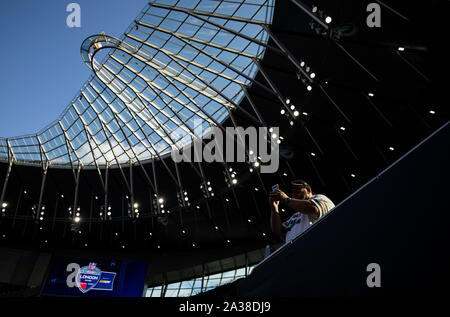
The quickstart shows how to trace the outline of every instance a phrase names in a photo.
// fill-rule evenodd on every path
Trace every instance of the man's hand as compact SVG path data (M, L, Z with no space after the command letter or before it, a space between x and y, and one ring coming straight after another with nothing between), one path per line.
M286 199L287 197L288 199L288 195L284 193L284 192L280 190L276 190L276 191L270 193L269 198L273 201L278 201L278 202Z
M278 201L276 201L272 199L269 196L269 202L271 207L273 211L278 212L278 207L280 202Z

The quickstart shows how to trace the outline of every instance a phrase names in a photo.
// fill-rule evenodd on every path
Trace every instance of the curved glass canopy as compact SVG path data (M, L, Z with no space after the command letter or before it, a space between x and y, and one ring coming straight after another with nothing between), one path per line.
M230 111L238 106L245 94L243 87L250 86L258 71L255 61L262 59L268 39L264 26L272 23L274 0L219 1L215 0L157 0L149 3L125 32L120 40L103 34L90 37L83 42L81 52L84 62L93 70L93 74L58 119L36 134L5 139L0 137L0 160L12 160L16 163L48 163L53 166L64 167L78 165L85 167L115 165L137 160L144 161L164 155L191 142L200 124L204 131L210 126L219 124L227 118ZM94 57L102 50L108 54L100 63Z

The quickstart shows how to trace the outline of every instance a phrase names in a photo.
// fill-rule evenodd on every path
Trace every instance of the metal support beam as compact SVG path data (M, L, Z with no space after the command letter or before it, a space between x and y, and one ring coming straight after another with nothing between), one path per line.
M48 161L47 161L43 169L43 175L42 179L40 192L38 206L37 210L37 214L40 214L41 210L43 196L45 188L46 179L48 170Z
M310 82L308 83L313 83L313 81L310 76L300 65L293 55L279 39L273 34L268 26L264 25L262 26L265 30L280 49L294 65L305 77Z
M13 161L11 160L10 159L9 163L5 178L4 182L0 199L0 207L2 207L4 200L8 183L10 175L12 169Z
M325 22L320 19L313 13L311 9L309 9L306 5L301 2L297 0L291 0L291 2L295 4L298 7L305 13L318 23L324 28L328 31L329 27Z
M79 164L77 171L77 173L75 183L74 204L73 202L73 217L76 215L77 211L78 198L79 184L79 180L81 171L81 167Z
M260 64L256 59L254 59L254 63L255 63L260 72L266 80L271 88L276 93L277 97L280 101L286 110L291 116L292 118L296 118L295 117L290 107L286 104L286 100L285 98L278 89L272 81L270 77L268 75L264 70Z

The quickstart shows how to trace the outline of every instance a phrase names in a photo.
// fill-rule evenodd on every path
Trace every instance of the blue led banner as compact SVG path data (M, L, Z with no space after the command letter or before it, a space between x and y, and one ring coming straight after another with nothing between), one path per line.
M64 258L55 258L41 293L45 295L101 297L141 297L144 285L147 267L147 262L105 260L99 261L91 261L86 259Z

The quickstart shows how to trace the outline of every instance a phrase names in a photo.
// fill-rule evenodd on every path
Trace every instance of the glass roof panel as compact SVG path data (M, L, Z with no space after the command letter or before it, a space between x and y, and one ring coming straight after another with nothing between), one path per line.
M104 39L101 35L89 38L82 44L82 52L93 51L90 67L94 72L58 119L34 135L11 138L0 138L0 160L12 158L18 163L40 163L44 160L61 167L80 164L84 166L128 163L130 159L149 160L157 153L163 155L170 153L174 145L179 147L191 143L190 131L195 130L195 121L207 128L226 119L230 110L238 106L244 96L241 85L250 85L257 72L254 61L263 58L268 36L261 25L272 23L274 0L229 1L205 0L154 0L146 5L121 38L91 45L88 39ZM109 50L101 63L95 60L95 54L103 48Z

